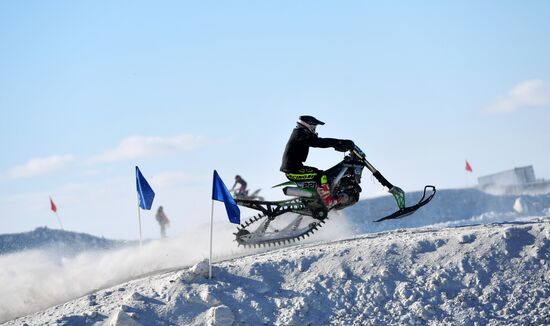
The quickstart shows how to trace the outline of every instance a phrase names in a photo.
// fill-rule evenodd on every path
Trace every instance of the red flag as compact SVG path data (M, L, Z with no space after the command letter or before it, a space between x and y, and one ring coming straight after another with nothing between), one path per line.
M471 172L473 171L470 164L469 164L467 160L466 163L465 167L466 171Z
M51 198L50 196L50 199L51 209L54 213L57 212L57 208L55 204Z

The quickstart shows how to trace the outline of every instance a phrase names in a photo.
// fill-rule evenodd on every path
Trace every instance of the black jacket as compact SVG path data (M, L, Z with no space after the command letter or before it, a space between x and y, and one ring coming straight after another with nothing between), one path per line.
M304 127L298 125L293 131L287 143L283 156L280 171L287 173L295 171L303 167L302 163L306 161L310 147L324 148L333 147L338 150L342 150L344 145L345 140L341 140L332 138L321 138Z

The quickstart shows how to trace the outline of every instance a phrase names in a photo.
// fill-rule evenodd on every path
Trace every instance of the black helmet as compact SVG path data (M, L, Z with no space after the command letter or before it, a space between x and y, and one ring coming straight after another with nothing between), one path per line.
M299 117L299 121L301 121L310 125L324 125L325 123L319 120L312 116L307 115L303 115Z
M299 117L298 124L306 128L313 133L315 133L316 126L319 125L324 125L325 123L319 120L312 116L307 115L303 115Z

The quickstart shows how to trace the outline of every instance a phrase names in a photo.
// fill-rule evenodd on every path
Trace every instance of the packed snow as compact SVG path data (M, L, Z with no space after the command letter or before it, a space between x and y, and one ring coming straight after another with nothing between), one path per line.
M234 226L222 220L215 223L213 279L207 279L208 265L203 259L208 256L209 224L173 238L146 242L141 248L135 244L125 244L106 251L92 246L92 250L78 253L64 251L70 244L35 249L0 255L0 321L10 325L165 325L314 325L447 324L451 325L520 324L550 324L549 256L550 232L550 195L512 197L487 195L472 189L440 191L429 205L408 218L380 223L372 223L391 206L391 197L369 199L331 216L325 227L302 244L280 248L248 249L237 247L233 239ZM86 237L68 234L67 238L80 241ZM418 192L407 199L412 202L419 196Z
M428 228L392 231L332 242L300 245L214 263L212 280L207 278L208 264L204 261L187 268L152 275L90 293L80 298L31 315L10 321L6 325L216 325L322 325L327 324L346 325L419 324L442 325L550 324L550 272L548 268L550 248L550 220L546 218L520 222L441 229Z

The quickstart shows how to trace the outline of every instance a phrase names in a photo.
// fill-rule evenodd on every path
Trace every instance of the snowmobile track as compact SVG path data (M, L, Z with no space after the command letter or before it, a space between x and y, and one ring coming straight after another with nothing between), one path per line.
M239 246L252 247L256 248L259 247L265 247L278 246L293 243L304 239L310 236L325 224L328 217L321 220L316 220L300 231L296 232L298 224L288 230L281 232L277 231L272 233L266 233L267 228L272 220L263 212L248 219L247 221L243 222L234 234L236 236L236 240ZM261 220L265 224L261 226L261 231L257 230L251 233L248 228ZM245 238L249 235L258 236L264 235L268 234L268 235L259 240L256 240L252 242L248 242ZM302 218L300 214L295 221ZM275 237L271 238L269 237L274 235L277 235ZM269 218L266 221L265 218Z

